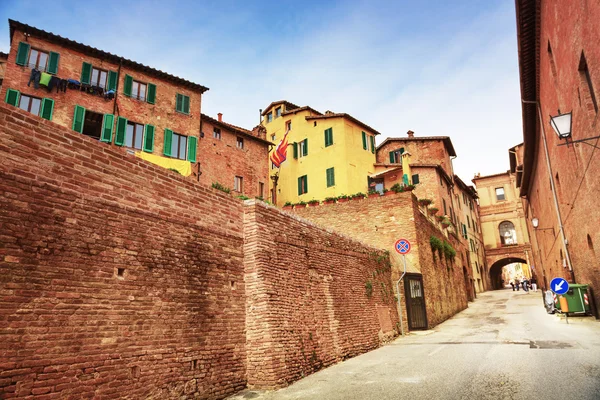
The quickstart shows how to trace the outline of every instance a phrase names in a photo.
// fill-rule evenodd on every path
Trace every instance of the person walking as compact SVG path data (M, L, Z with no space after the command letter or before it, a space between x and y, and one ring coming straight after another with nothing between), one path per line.
M510 284L512 288L512 291L515 291L515 285L513 280L510 280Z
M537 281L535 277L532 277L531 281L530 281L532 288L534 292L537 292Z
M517 292L518 291L520 290L520 283L519 279L515 279L515 284Z
M529 284L527 277L523 277L522 280L522 284L524 292L529 293L528 282Z

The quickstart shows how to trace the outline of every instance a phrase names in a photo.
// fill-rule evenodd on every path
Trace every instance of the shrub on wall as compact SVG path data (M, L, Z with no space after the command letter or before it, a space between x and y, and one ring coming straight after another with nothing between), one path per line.
M212 187L219 190L224 192L226 193L230 193L231 190L218 182L214 182L213 184L212 182Z

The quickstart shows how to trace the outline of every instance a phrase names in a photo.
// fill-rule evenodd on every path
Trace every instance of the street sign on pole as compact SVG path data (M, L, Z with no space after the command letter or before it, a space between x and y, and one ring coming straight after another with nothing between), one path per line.
M409 253L411 249L411 246L409 241L405 239L400 239L396 241L394 246L396 251L400 254L404 255Z
M561 295L566 294L569 289L569 285L568 283L565 279L559 277L552 279L552 280L550 284L550 289L555 293L559 295Z

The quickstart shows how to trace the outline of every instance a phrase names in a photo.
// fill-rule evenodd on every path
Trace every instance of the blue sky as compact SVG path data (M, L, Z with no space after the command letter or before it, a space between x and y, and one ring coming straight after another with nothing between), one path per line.
M227 122L250 128L259 122L259 110L275 100L285 99L299 105L309 105L321 111L346 112L380 131L379 144L386 137L405 136L409 128L418 136L450 135L458 156L454 163L456 173L468 183L476 172L489 174L508 170L508 148L522 142L514 0L332 1L275 2L235 1L62 1L49 4L25 0L2 0L0 4L0 50L7 52L9 44L7 19L11 18L142 63L211 88L203 98L202 112L213 116L222 111Z

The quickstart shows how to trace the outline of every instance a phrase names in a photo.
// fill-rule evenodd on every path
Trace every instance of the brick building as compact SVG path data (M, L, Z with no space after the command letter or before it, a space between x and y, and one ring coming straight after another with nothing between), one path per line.
M177 170L181 164L188 167L198 161L198 143L201 120L201 96L208 88L124 58L36 28L13 20L9 20L11 46L0 96L6 102L98 140L127 148L140 153L182 162L172 164ZM39 71L39 84L32 79L34 70Z
M6 66L8 58L8 54L6 53L0 52L0 90L1 90L6 70Z
M598 22L600 18L600 3L587 1L578 3L531 0L516 0L516 11L523 124L524 151L522 177L518 183L524 202L524 210L528 229L531 234L535 266L543 271L544 280L539 283L547 288L550 278L563 277L573 282L591 284L595 293L596 304L600 304L600 232L598 228L600 188L600 162L598 133L600 73L600 55ZM561 113L572 113L571 136L567 139L560 139L551 126L550 117ZM538 223L537 231L531 223L535 217Z
M272 143L266 140L266 131L259 126L252 131L224 122L220 112L216 120L202 113L202 132L198 150L201 161L199 181L209 185L217 182L226 187L231 189L236 193L251 197L266 198L268 189L269 171L267 162L269 151Z

